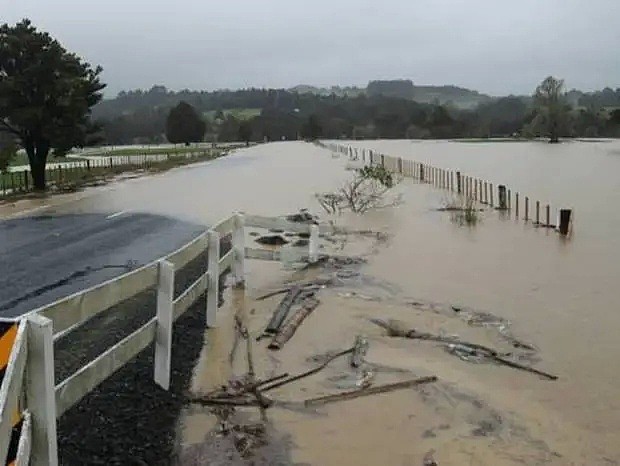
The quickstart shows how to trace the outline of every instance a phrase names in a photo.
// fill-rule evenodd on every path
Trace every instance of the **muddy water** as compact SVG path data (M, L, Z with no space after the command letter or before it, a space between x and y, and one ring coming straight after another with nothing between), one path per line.
M444 204L444 193L406 180L399 187L405 202L397 208L337 220L352 228L368 228L390 232L389 242L375 246L350 240L343 253L369 252L369 263L362 269L368 280L358 284L355 292L378 300L358 299L339 290L324 290L321 304L294 338L296 343L277 354L257 356L259 372L310 369L309 356L348 346L357 332L371 335L370 361L397 371L378 374L382 383L432 373L442 380L435 387L331 405L313 414L280 408L272 415L276 429L290 440L290 461L315 464L421 464L423 455L434 448L439 464L618 464L620 460L620 388L618 289L620 246L616 231L620 225L620 215L605 208L617 204L619 194L617 145L578 143L550 147L538 145L376 142L366 145L392 155L407 156L500 182L556 205L569 205L576 209L575 234L569 241L561 241L553 232L537 230L491 211L483 212L483 223L472 229L452 225L449 215L431 210ZM58 211L146 211L209 224L236 210L274 216L306 207L320 214L313 193L338 187L349 175L343 170L344 160L333 159L328 152L303 143L281 143L247 149L232 157L106 187L91 197L53 207ZM502 345L496 335L407 304L414 301L461 304L511 320L514 334L539 348L537 367L561 376L556 383L503 368L460 361L437 347L392 340L366 321L368 317L395 317L431 333L447 332L492 345ZM216 348L206 347L197 369L193 389L198 392L218 384L240 369L230 364L231 315L224 312L221 327L206 337ZM264 325L278 299L258 304L252 298L291 277L275 265L252 264L248 269L248 291L243 308L252 310L249 327L256 332ZM317 379L273 394L291 400L342 390L334 381L347 367L343 361ZM203 438L197 430L210 431L215 421L193 407L182 424L181 443L195 444Z

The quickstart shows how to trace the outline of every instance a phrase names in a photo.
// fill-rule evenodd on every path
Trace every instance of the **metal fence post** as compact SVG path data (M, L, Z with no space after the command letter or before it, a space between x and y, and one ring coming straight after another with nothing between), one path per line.
M169 390L170 380L173 320L174 278L174 264L165 260L159 261L157 296L157 306L156 310L157 324L155 339L154 376L154 381L165 390Z
M34 466L58 466L55 389L54 368L53 329L51 320L36 314L28 316L28 352L26 372L26 403L32 417L32 446L30 464Z
M234 258L233 256L232 272L234 279L234 286L238 288L243 288L245 283L244 260L245 262L245 224L244 215L237 213L235 216L235 227L232 238L233 244L232 243Z
M219 269L220 247L220 234L216 231L210 230L208 233L208 263L209 283L207 293L207 297L206 322L208 327L216 327L216 316L219 303Z

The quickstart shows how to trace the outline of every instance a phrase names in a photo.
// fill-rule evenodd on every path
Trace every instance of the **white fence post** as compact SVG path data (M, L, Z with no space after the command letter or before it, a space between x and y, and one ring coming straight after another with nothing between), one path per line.
M216 327L216 317L219 301L219 269L220 247L220 236L217 231L209 230L208 233L208 263L209 283L207 293L207 310L206 308L207 317L206 322L208 327Z
M235 228L233 232L232 243L234 254L232 269L234 280L234 286L238 288L243 288L245 283L244 261L245 259L245 227L244 229L245 222L243 214L235 214Z
M32 427L31 466L58 466L56 417L53 341L53 334L52 321L37 314L28 317L28 354L26 380L26 401L28 409L31 413Z
M172 333L173 325L174 273L174 264L165 260L159 261L157 297L157 327L155 337L154 381L165 390L169 389L170 381L171 359Z
M315 263L318 261L319 251L319 229L318 225L313 225L310 227L309 250L309 263Z

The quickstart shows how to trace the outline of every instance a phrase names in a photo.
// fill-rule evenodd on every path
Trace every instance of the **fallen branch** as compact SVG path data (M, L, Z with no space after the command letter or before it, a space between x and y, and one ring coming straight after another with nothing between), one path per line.
M361 397L384 393L413 387L419 385L434 382L438 380L436 376L429 376L407 381L371 387L315 398L309 399L304 401L305 407L325 404L338 401L350 400Z
M486 357L499 363L513 368L533 373L544 377L550 380L558 380L557 376L536 369L507 359L500 353L494 349L474 343L467 342L454 338L448 338L435 335L428 333L419 332L414 329L405 329L402 322L393 320L387 322L377 319L370 319L371 322L387 330L389 336L438 342L441 343L461 346L475 354L477 352L481 353L481 356Z
M291 288L289 287L273 291L260 296L256 298L256 301L261 301L280 294L287 293Z
M206 397L202 398L190 398L189 400L190 402L206 406L260 406L260 403L256 399L242 398L211 398ZM269 404L273 403L269 399Z
M325 368L333 361L338 358L342 356L353 352L354 348L353 347L346 350L341 351L329 357L324 363L317 367L308 371L301 373L278 382L272 384L262 388L262 392L264 392L272 390L315 374L319 372Z
M313 299L304 304L287 322L274 337L268 348L274 350L279 350L295 333L301 324L319 305L319 300Z

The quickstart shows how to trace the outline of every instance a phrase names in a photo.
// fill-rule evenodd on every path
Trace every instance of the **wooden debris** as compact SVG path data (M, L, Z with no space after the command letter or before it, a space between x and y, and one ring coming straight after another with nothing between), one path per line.
M319 303L318 299L312 299L310 300L306 300L301 308L294 314L290 318L274 337L268 347L269 349L278 350L294 335L298 328L307 317L318 307Z
M354 348L351 348L338 352L329 357L320 365L308 371L292 376L280 381L267 386L263 386L261 390L264 392L272 390L315 374L319 372L325 368L333 361L338 358L342 356L353 352Z
M200 404L206 406L260 406L259 402L255 399L245 398L220 398L200 397L195 398L191 398L188 400L192 403ZM270 405L272 403L270 399L269 401Z
M435 376L428 376L406 381L360 389L316 398L309 399L304 401L305 406L312 406L321 405L333 402L340 401L349 400L361 397L384 393L409 388L423 384L432 383L439 379Z
M389 336L423 340L439 342L461 348L473 356L478 355L494 361L500 364L539 375L550 380L558 380L557 376L536 369L505 358L505 356L493 349L485 346L460 340L455 338L442 337L428 333L419 332L414 329L407 330L402 322L394 320L384 321L377 319L370 319L374 324L378 325L387 330ZM447 349L451 349L449 345Z
M263 335L272 335L277 333L288 314L292 306L302 292L302 287L298 286L292 286L289 290L276 309L271 319L263 333Z
M367 353L369 346L368 340L362 335L357 335L355 341L354 350L350 358L350 365L355 368L359 368L364 363L364 359Z

